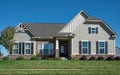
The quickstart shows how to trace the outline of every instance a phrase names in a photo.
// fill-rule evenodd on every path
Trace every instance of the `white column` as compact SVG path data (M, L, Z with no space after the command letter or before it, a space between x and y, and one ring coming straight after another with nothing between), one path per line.
M60 40L56 39L55 46L55 57L59 57L59 41Z

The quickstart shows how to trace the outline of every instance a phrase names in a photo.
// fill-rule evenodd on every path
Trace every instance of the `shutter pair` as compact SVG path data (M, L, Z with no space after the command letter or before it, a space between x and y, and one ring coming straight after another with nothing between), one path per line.
M99 54L99 42L97 40L96 45L96 54ZM105 42L105 54L109 53L108 52L108 44L109 43Z
M82 42L80 40L79 43L79 54L82 54L81 50L82 46L81 48L82 45ZM92 42L88 41L88 49L89 47L88 51L89 49L89 54L91 54L91 43Z
M24 54L24 50L25 52L24 48L25 49L24 45L25 47L24 43L25 44L24 42L20 42L19 45L19 54ZM31 54L33 54L33 43L31 43Z
M91 34L92 32L91 31L91 27L88 28L88 33ZM98 27L96 27L96 34L98 34Z

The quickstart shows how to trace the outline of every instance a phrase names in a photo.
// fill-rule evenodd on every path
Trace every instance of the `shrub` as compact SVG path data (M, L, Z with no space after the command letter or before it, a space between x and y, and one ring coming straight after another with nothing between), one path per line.
M115 60L116 58L116 60L120 60L120 56L116 56Z
M82 60L87 60L87 57L85 56L83 56L79 59Z
M1 59L4 60L8 60L8 56L5 56Z
M31 59L32 60L36 60L39 59L35 56L32 56Z
M104 57L101 56L96 59L98 60L104 60Z
M23 56L19 56L15 59L18 60L24 60L24 57Z
M114 56L111 56L107 57L106 61L107 60L114 60Z
M88 59L91 60L96 60L96 57L92 56Z

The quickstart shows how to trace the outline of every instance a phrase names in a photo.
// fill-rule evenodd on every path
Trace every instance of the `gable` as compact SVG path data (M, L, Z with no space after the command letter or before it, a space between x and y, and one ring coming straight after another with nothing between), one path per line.
M32 32L24 25L22 24L24 23L20 23L17 27L16 25L15 31L14 40L17 41L24 41L22 42L27 41L33 40L32 39L33 35L34 36Z
M59 32L62 33L70 33L74 30L81 24L83 23L88 16L83 10L81 10L68 24Z
M110 34L110 36L115 38L116 36L117 38L117 34L112 30L113 29L109 27L104 21L100 20L85 20L84 24L100 24L103 29L109 34Z

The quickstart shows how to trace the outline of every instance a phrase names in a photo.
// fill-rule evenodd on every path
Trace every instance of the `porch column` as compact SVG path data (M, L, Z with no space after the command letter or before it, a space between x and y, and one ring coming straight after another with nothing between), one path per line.
M60 40L56 39L55 48L55 56L56 58L59 57L59 41Z

